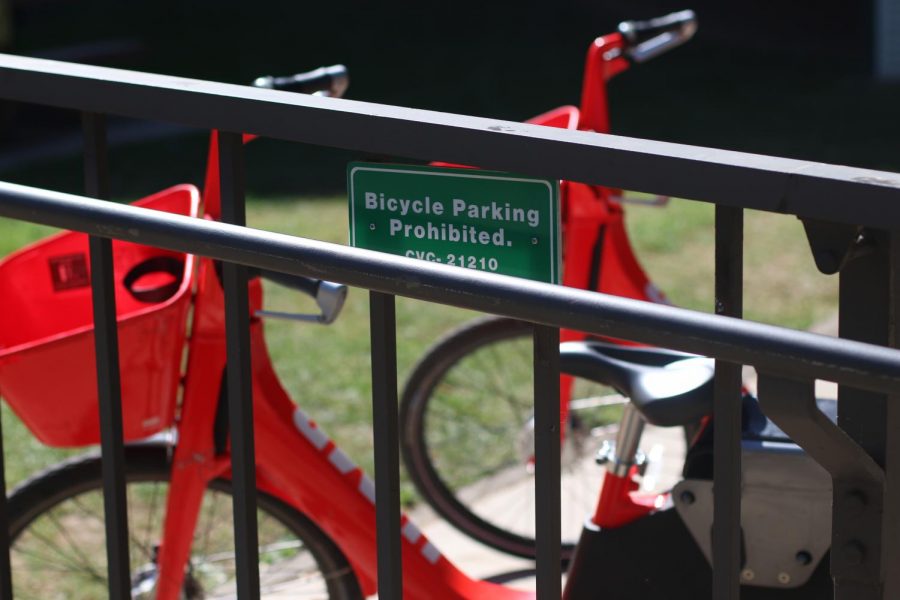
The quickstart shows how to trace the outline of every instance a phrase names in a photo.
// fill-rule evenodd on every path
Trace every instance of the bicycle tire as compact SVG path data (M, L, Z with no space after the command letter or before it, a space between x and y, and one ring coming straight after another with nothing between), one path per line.
M97 454L89 454L62 462L21 483L12 493L8 503L14 590L16 598L92 598L107 597L105 537L103 525L101 460ZM280 593L294 593L299 598L359 599L363 598L351 566L336 545L306 516L272 496L258 492L261 597L278 589ZM133 598L155 597L153 558L165 508L164 488L170 478L167 446L142 445L125 448L125 467ZM182 597L189 598L235 597L234 581L227 569L233 568L233 537L231 529L231 487L229 481L218 479L208 487L194 539L195 543ZM56 570L66 571L58 577L47 577Z
M532 326L528 323L500 317L484 317L464 324L441 339L426 353L413 370L403 391L400 410L401 452L411 479L426 502L457 529L476 540L503 552L527 558L535 557L533 498L535 485L528 464L520 464L524 455L521 446L516 456L511 430L520 429L519 443L533 404L531 388L531 346ZM603 440L615 440L620 412L601 407L589 416L573 408L563 453L562 507L563 561L569 560L585 518L594 511L603 472L592 460ZM443 388L457 389L464 385L473 388L484 384L487 377L483 372L497 366L495 376L519 381L515 402L529 411L504 424L509 414L494 408L495 399L509 392L509 388L486 394L475 392L468 398L460 398L471 391L441 393ZM491 501L496 503L498 482L510 481L509 469L526 468L514 502L532 502L531 506L508 508L498 513L491 508ZM525 355L516 360L522 364L500 363L496 357L514 347ZM433 430L442 426L435 422L441 409L450 416L445 440ZM578 379L574 386L573 398L581 398L578 391L595 391L591 383ZM458 468L452 462L471 459L472 465ZM484 421L473 426L481 434L466 430L467 422ZM497 458L494 453L503 454L496 467L485 464ZM489 450L480 447L486 439L491 439ZM600 388L611 397L616 393L610 388ZM519 461L518 467L510 466L513 456ZM437 405L458 404L451 410Z

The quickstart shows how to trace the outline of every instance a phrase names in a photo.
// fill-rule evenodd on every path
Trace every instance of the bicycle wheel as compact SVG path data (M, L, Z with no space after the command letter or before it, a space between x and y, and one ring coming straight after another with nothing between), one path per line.
M426 501L454 526L470 536L501 551L525 557L534 557L534 518L532 348L532 325L505 318L487 317L465 324L437 343L416 366L404 390L401 405L401 450L411 477ZM562 479L561 483L563 554L567 558L579 534L586 516L593 511L604 472L593 460L603 441L615 439L624 399L609 388L577 379L573 390L569 425L562 451Z
M21 484L9 498L11 554L15 598L92 599L107 597L107 575L100 457L90 455L63 462ZM277 499L260 492L258 502L261 597L350 599L362 597L355 576L339 549L309 519ZM169 467L166 448L159 446L139 446L126 448L126 471L132 587L132 598L154 598L156 575L155 555L164 516ZM186 600L236 597L230 483L218 479L210 485L203 500L182 595Z

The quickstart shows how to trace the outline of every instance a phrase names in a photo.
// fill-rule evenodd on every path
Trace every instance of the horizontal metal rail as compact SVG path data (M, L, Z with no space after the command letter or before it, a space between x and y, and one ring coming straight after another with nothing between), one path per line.
M600 134L346 100L313 97L288 92L0 54L0 98L95 112L179 123L202 128L244 132L319 145L424 160L441 160L686 198L817 219L883 228L900 228L900 174Z
M816 377L841 383L841 427L875 463L885 466L888 480L896 479L896 425L898 411L891 395L900 383L900 350L588 292L473 271L15 185L0 183L0 215L205 256L268 270L324 278L373 290L373 350L375 406L396 406L393 294L488 312L542 324L535 338L536 396L546 399L535 418L537 472L544 490L559 478L557 404L550 402L558 376L554 361L557 326L717 357L716 462L714 597L739 598L740 435L739 364L755 365L767 381L788 381L811 392ZM717 203L716 313L741 316L741 254L742 208L756 209L874 229L860 239L895 245L900 225L900 174L359 102L0 54L0 98L74 109L97 115L118 115L263 136L416 160L440 160ZM884 335L888 323L896 323L896 288L897 255L886 258L882 247L841 274L841 336L877 343L897 343ZM375 425L376 465L380 504L377 531L384 564L379 560L379 594L384 598L401 596L400 550L395 417L383 410ZM252 470L252 437L238 428L233 431L246 448L236 448L236 511L240 517L236 553L246 575L239 596L257 598L254 545ZM841 527L875 549L897 533L875 502L868 511L873 527L857 528L857 509L845 503L842 488L854 493L852 478L835 477L835 541ZM538 587L541 597L556 597L559 578L557 497L543 504L538 521ZM228 334L231 422L251 423L249 398L238 392L249 376L245 322L235 321ZM244 207L239 133L226 134L232 152L223 152L222 187L235 224ZM855 564L838 551L833 566L836 598L857 600ZM226 305L233 314L247 316L237 292L241 287L240 266L226 270ZM881 572L867 573L868 598L881 598ZM110 468L104 484L111 492L125 489L121 475ZM104 158L88 144L86 165L100 174ZM113 382L117 361L107 356L100 386ZM10 587L5 558L0 555L0 589ZM123 590L127 565L119 559L120 585ZM889 485L884 506L898 505ZM775 394L765 400L780 406L789 404ZM122 436L105 424L107 435ZM880 565L880 549L870 562Z
M205 256L268 270L327 279L380 292L503 315L528 321L642 342L715 357L732 363L752 365L765 372L800 379L823 379L871 391L892 393L900 383L900 351L893 349L672 307L475 271L327 243L7 183L0 183L0 216L85 232L91 234Z

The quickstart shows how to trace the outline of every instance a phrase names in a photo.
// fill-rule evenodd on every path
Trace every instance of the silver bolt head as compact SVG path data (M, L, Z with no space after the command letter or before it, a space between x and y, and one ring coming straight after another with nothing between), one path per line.
M784 572L780 572L777 577L779 583L786 585L790 583L791 579L791 577L788 573Z
M741 579L745 581L752 581L756 575L753 570L748 568L741 571Z

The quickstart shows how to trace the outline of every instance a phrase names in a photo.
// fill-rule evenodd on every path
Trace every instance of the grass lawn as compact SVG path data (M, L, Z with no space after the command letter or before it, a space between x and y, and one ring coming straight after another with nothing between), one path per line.
M340 319L326 330L320 325L268 321L267 338L279 374L289 392L355 460L372 472L368 312L367 292L353 289ZM803 329L828 315L836 305L836 278L827 278L816 271L799 222L795 218L751 212L746 215L745 302L747 318ZM689 201L672 200L666 208L628 206L629 231L639 257L652 278L676 305L707 311L713 304L713 206ZM347 236L346 200L340 198L294 200L278 199L252 199L248 208L248 223L254 227L345 244ZM398 302L398 356L401 382L428 345L453 325L472 317L472 313L400 298ZM4 404L2 412L7 484L14 484L29 474L60 459L67 452L45 448L38 444ZM47 233L50 229L9 221L0 221L0 253L4 254ZM296 293L267 284L267 306L277 310L312 310L311 302ZM404 496L410 500L411 486L405 483Z

